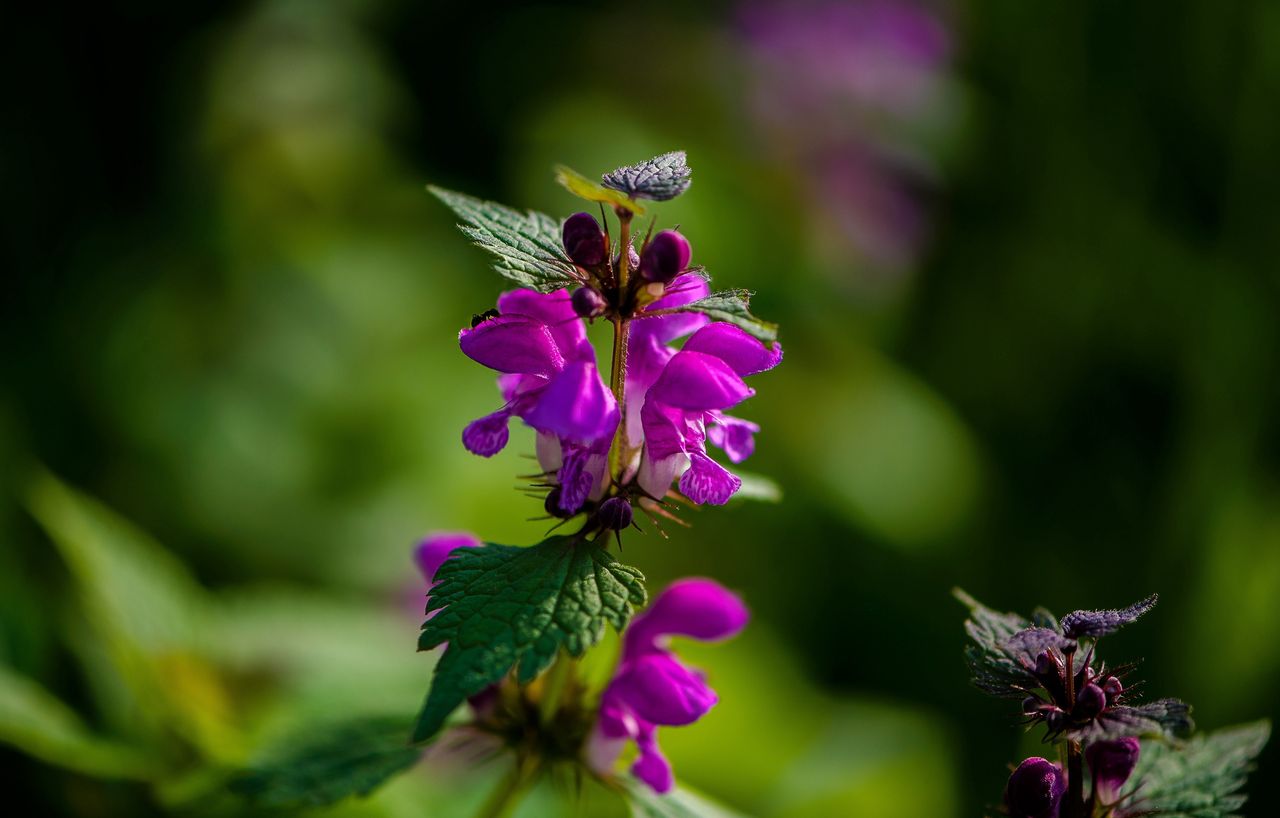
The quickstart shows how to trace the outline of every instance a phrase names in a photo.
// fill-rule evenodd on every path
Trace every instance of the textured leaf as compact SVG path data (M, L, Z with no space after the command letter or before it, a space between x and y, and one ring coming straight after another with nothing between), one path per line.
M1010 653L1007 647L1008 640L1031 626L1030 622L1017 614L997 612L984 606L958 588L952 592L971 612L965 623L965 630L974 643L964 649L974 685L991 695L1021 699L1027 689L1038 686L1038 682Z
M1109 708L1100 716L1083 729L1072 731L1071 736L1085 741L1107 740L1130 736L1136 737L1151 736L1182 737L1189 735L1194 727L1189 705L1177 699L1168 698L1131 706L1121 706Z
M1182 746L1155 741L1143 741L1137 766L1130 780L1126 794L1133 794L1133 812L1158 815L1164 818L1230 818L1237 815L1247 796L1238 791L1243 787L1255 759L1269 739L1270 725L1266 722L1259 722L1195 737Z
M481 548L459 549L438 571L427 609L439 612L424 623L418 646L422 651L448 642L414 732L415 742L429 739L440 729L450 712L467 698L499 680L514 667L522 683L530 681L551 662L561 647L577 657L601 639L606 623L621 631L646 597L642 573L618 562L600 546L559 536L527 548L488 544Z
M479 246L498 257L493 266L499 274L523 286L543 292L549 292L576 284L576 268L568 259L561 245L561 224L552 217L533 211L524 214L503 205L478 199L464 194L430 186L429 191L451 208L464 221L458 227Z
M1063 617L1061 624L1063 634L1071 639L1088 638L1097 639L1115 632L1122 627L1135 621L1155 606L1158 596L1154 594L1126 608L1118 610L1076 611Z
M75 712L33 680L23 677L0 665L0 743L9 744L37 759L89 775L110 778L146 779L155 773L154 766L132 748L93 735Z
M1020 664L1026 663L1031 664L1041 653L1052 648L1061 651L1066 651L1075 645L1074 640L1067 639L1056 631L1040 627L1031 627L1017 632L1003 641L1000 646L1007 654Z
M662 201L673 199L687 190L690 184L691 171L684 151L675 151L658 156L641 163L616 169L602 177L604 187L621 192L632 198L640 198Z
M708 799L685 788L677 787L665 795L659 795L641 782L628 778L623 781L627 793L632 818L742 818L741 814L717 804Z
M386 781L415 763L421 755L421 749L407 744L407 719L399 717L367 717L334 725L290 740L282 752L233 777L230 788L257 805L273 808L328 805L353 795L368 795Z
M750 292L744 289L733 289L713 293L701 299L679 307L678 311L702 313L717 321L724 321L735 325L762 341L770 343L777 341L778 325L758 318L749 311Z
M623 193L606 188L568 167L560 165L555 168L556 180L571 193L586 200L624 208L636 215L643 215L646 209Z

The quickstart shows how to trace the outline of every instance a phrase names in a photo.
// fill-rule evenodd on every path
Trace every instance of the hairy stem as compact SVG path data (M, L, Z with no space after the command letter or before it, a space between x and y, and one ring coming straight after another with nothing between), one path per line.
M1085 818L1085 807L1083 795L1083 770L1081 750L1081 744L1077 741L1067 741L1067 765L1068 789L1062 811L1063 818Z
M630 319L624 315L630 296L629 290L631 229L632 212L619 208L617 212L620 228L617 275L618 287L616 304L619 314L612 321L614 330L610 385L619 410L619 423L610 450L608 460L609 471L616 485L621 485L626 464L625 450L627 445L625 389L627 362L627 352L630 330Z
M510 814L518 804L521 797L534 781L538 768L538 758L534 755L522 755L517 758L515 766L501 782L482 806L475 818L504 818Z

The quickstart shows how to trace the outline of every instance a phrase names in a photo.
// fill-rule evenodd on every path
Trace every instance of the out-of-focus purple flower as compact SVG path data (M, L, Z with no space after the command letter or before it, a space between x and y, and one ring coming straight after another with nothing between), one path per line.
M915 135L944 122L952 36L935 9L917 0L747 0L739 7L738 30L751 69L753 112L781 160L792 166L821 209L814 213L814 238L818 251L839 260L842 271L849 268L850 257L862 259L877 271L893 273L912 263L928 233L926 209L919 195L933 175L928 153Z
M1032 757L1022 762L1009 778L1005 793L1005 801L1011 818L1057 818L1063 796L1067 787L1067 778L1060 765L1039 757Z
M694 503L724 504L738 489L742 482L706 454L707 427L720 428L711 437L712 442L722 446L735 464L752 453L757 426L723 413L755 393L742 378L772 369L783 357L780 344L770 348L730 323L714 322L699 328L678 352L672 353L647 391L640 414L644 443L637 479L642 489L655 498L664 496L673 479L680 478L680 490Z
M671 767L657 745L656 732L658 725L685 725L697 721L718 701L715 693L707 684L702 674L680 662L667 644L671 636L683 636L705 641L718 641L738 634L749 620L749 612L739 597L710 579L690 578L676 581L655 598L649 608L633 619L626 633L620 663L614 677L602 695L599 717L588 748L588 761L597 771L608 772L628 740L635 742L640 753L631 771L659 794L669 791L674 783Z
M459 332L460 349L474 360L501 373L498 383L506 403L501 409L469 424L463 431L463 443L470 452L489 458L508 443L508 421L517 416L539 432L539 455L544 467L558 472L557 479L562 486L561 507L565 512L577 511L592 490L596 480L587 478L589 461L602 445L606 460L609 443L620 419L615 397L601 379L582 319L575 312L569 292L562 290L547 294L522 289L504 293L498 300L499 315Z
M1117 740L1097 741L1087 746L1084 754L1092 774L1094 800L1103 805L1113 805L1119 801L1121 789L1128 780L1136 765L1140 751L1140 741L1133 737L1125 737Z
M468 532L443 532L430 535L418 544L414 551L414 561L429 586L434 585L434 577L440 567L452 554L456 549L464 547L478 547L483 544L473 535Z

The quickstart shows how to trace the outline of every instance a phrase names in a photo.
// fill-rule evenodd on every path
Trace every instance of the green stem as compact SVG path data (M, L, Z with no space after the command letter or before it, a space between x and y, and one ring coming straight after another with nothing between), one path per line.
M625 450L627 446L625 388L627 365L627 355L631 320L625 315L631 297L629 285L630 265L630 233L632 214L624 209L617 209L620 228L617 277L618 285L616 304L619 313L613 320L614 331L610 383L619 411L619 423L610 450L608 460L609 471L616 485L621 485L626 464Z
M559 653L553 665L544 677L542 695L538 703L540 723L545 726L550 723L557 713L565 689L573 673L573 659L562 649Z
M493 792L477 814L476 818L503 818L510 815L519 802L520 798L533 782L538 769L538 762L535 756L517 758L516 765Z

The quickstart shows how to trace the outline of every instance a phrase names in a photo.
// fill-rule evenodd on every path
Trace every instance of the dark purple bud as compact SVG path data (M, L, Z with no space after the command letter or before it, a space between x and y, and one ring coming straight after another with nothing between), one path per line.
M1129 778L1135 767L1140 753L1140 744L1137 738L1127 737L1115 740L1094 742L1085 749L1085 757L1092 773L1094 800L1104 805L1115 804L1119 799L1121 789Z
M624 497L613 497L604 501L600 506L597 513L600 524L604 529L619 531L631 525L633 517L632 505Z
M576 264L586 267L594 267L603 263L606 257L605 236L594 216L585 212L579 212L569 217L564 224L562 234L564 247L570 259Z
M1051 732L1057 733L1063 731L1067 725L1066 712L1056 707L1045 708L1048 712L1046 719L1047 726Z
M1050 651L1046 650L1037 656L1035 667L1035 675L1043 680L1050 677L1055 678L1061 677L1063 667L1060 660Z
M1122 682L1116 676L1109 676L1104 682L1102 686L1103 691L1106 696L1107 705L1111 706L1115 704L1123 693L1124 689Z
M1046 704L1038 697L1033 695L1025 698L1022 703L1022 711L1026 714L1032 714L1037 712Z
M1012 818L1057 818L1059 811L1059 806L1067 786L1066 777L1060 766L1043 758L1033 757L1022 762L1009 778L1005 793L1006 805Z
M544 501L544 508L549 515L553 517L566 519L573 516L574 512L567 512L561 508L561 504L562 493L561 488L557 486L551 489Z
M582 318L594 318L604 314L608 303L600 292L590 287L582 287L573 291L571 298L571 303L575 312Z
M688 266L691 256L691 248L686 238L678 232L671 230L664 230L653 236L643 252L640 262L640 273L646 280L665 284L684 271Z
M1090 721L1099 715L1106 706L1106 695L1101 687L1093 683L1088 683L1079 692L1072 713L1074 719L1078 721Z

